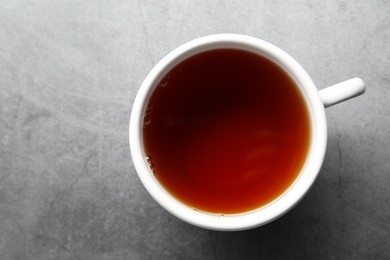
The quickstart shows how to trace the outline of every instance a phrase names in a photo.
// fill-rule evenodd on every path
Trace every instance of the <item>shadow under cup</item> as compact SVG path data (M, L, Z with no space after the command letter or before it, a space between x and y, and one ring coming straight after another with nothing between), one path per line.
M326 142L326 125L324 109L317 90L308 75L296 61L284 52L271 44L249 37L223 39L209 37L190 42L176 49L155 66L143 83L135 101L130 122L130 144L133 159L138 175L149 192L164 208L181 219L197 226L219 230L241 230L265 224L282 215L298 203L313 183L320 169L325 152Z

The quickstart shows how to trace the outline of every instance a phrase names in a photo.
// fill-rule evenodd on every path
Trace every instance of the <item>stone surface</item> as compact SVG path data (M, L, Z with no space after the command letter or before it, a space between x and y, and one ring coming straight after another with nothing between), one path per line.
M382 259L390 259L390 2L385 0L329 1L197 1L183 0L155 1L115 0L111 1L41 0L0 0L0 259ZM357 76L365 80L368 92L363 96L327 109L329 128L328 150L320 176L310 192L296 208L275 222L253 230L232 233L208 231L194 227L174 218L155 203L142 186L133 167L128 148L128 120L136 93L143 79L155 63L173 48L196 37L223 32L249 34L269 41L286 50L306 68L319 88Z

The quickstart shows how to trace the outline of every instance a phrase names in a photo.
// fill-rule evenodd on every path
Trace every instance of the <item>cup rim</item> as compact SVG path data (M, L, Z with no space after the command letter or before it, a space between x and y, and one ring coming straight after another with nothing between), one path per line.
M311 187L318 175L325 155L327 139L327 126L324 106L321 100L316 87L308 74L298 62L288 54L271 43L250 36L238 34L216 34L194 39L178 47L168 54L157 63L149 73L143 82L136 96L131 113L129 127L129 144L134 167L142 183L152 197L164 208L173 215L186 222L205 229L228 231L249 229L264 225L282 216L295 206L305 195ZM184 59L201 52L221 48L236 48L254 52L271 60L288 73L300 88L305 100L310 114L311 134L311 143L306 162L297 178L286 191L273 201L255 210L244 213L227 215L225 216L200 212L190 208L176 199L162 187L149 168L146 158L144 154L142 133L143 117L146 105L154 88L164 75Z

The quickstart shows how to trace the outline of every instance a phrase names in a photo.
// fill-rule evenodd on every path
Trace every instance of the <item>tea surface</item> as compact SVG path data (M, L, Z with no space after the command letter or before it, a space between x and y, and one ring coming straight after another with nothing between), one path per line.
M213 213L233 214L252 210L268 203L284 192L296 178L304 164L309 149L311 132L308 112L303 98L293 80L274 63L256 54L240 50L223 49L204 52L191 57L176 66L163 78L150 97L144 117L143 138L145 153L156 178L173 196L194 209Z

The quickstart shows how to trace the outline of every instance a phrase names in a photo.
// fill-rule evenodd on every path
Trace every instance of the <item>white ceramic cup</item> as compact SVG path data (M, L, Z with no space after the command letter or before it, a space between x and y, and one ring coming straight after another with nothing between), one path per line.
M164 57L149 73L142 84L134 102L130 119L129 134L130 148L134 166L143 184L153 198L170 213L189 223L206 229L230 231L250 229L271 222L284 214L294 207L304 196L313 184L319 172L323 162L327 143L327 126L324 108L364 93L365 89L363 81L357 77L318 91L312 80L300 64L285 52L277 47L265 41L249 36L233 34L217 34L196 39L182 45ZM171 69L184 60L195 54L210 50L231 48L249 51L267 58L275 63L286 72L293 79L303 95L309 111L312 134L310 146L306 162L297 178L287 190L275 200L255 210L244 213L220 216L197 211L182 203L165 190L155 177L150 169L144 150L142 132L145 109L152 92L160 81Z

